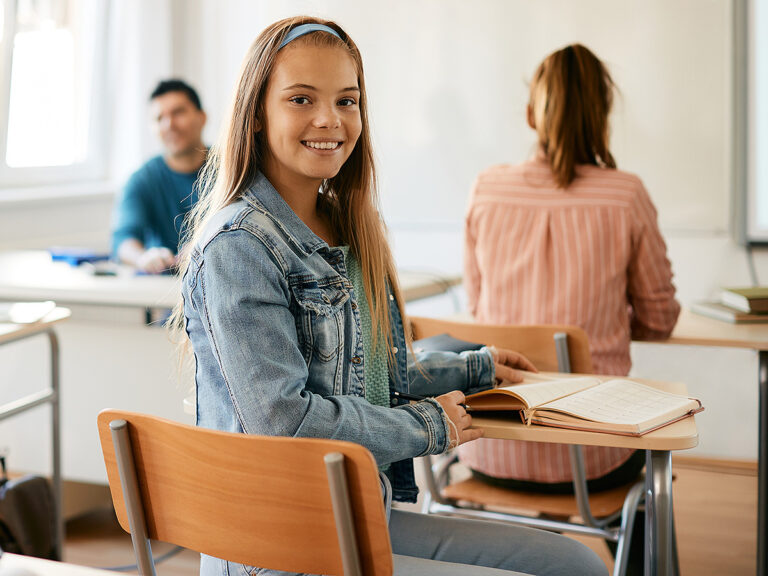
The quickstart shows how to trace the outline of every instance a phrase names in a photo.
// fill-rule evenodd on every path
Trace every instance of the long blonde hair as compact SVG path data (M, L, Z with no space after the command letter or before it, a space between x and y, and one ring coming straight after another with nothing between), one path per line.
M367 100L361 55L355 43L336 23L306 16L281 20L267 27L255 40L246 54L235 90L226 128L222 132L218 144L211 149L200 178L200 199L188 218L187 231L180 257L179 273L183 275L188 268L191 252L210 218L218 211L239 199L263 166L267 143L266 135L259 127L265 126L264 102L267 86L282 40L291 29L304 23L318 23L331 27L339 33L340 39L327 32L313 32L297 38L294 42L345 48L356 68L360 93L359 105L362 124L361 134L350 156L335 176L323 182L318 200L329 215L337 240L347 244L360 263L365 291L370 307L374 348L382 336L385 340L391 365L393 360L391 326L389 312L388 283L403 314L404 309L393 258L387 239L386 229L379 213L376 175L367 112ZM171 330L185 338L183 300L176 305L171 322Z
M606 67L589 49L579 44L573 44L555 52L546 57L535 72L530 88L529 108L532 114L534 127L538 135L539 145L546 156L558 185L564 189L575 179L575 165L580 164L592 164L615 169L616 164L609 148L609 127L608 118L612 107L614 83Z

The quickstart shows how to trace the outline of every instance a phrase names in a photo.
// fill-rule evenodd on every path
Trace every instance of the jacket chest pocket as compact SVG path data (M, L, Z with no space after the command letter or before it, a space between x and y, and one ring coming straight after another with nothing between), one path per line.
M349 297L348 291L341 287L333 285L329 286L320 286L314 281L310 283L295 285L292 289L296 302L297 310L296 318L298 335L305 358L309 362L313 357L323 362L328 362L337 358L344 345L344 317L343 308Z

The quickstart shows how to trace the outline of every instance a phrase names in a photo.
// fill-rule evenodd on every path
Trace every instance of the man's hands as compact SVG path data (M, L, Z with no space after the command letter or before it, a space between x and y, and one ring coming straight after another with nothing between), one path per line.
M118 246L117 255L120 262L130 265L143 272L151 274L159 274L171 268L177 264L177 258L172 251L164 247L155 247L145 250L144 245L138 240L134 238L127 238Z
M520 371L538 372L534 365L523 355L515 351L504 349L497 349L493 347L489 347L493 356L495 367L496 385L500 385L502 381L507 381L513 383L518 383L523 381L525 375Z
M483 436L483 429L470 429L472 422L472 418L461 404L464 404L465 396L461 391L454 391L441 395L434 399L441 405L452 425L451 427L450 446L454 447L467 442L474 440Z
M162 247L152 247L145 251L138 258L136 262L136 267L150 274L159 274L173 267L176 263L176 257L168 248Z

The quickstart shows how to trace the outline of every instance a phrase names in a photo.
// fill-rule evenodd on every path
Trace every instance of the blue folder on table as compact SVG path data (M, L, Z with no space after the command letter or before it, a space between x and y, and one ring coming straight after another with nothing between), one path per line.
M52 247L48 250L53 261L62 261L74 266L78 266L83 263L87 262L91 263L108 260L110 258L110 254L106 252L102 252L87 248L69 247Z

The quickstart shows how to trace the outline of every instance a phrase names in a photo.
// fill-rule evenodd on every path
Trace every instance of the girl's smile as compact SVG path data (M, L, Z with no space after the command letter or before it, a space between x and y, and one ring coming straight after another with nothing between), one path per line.
M323 141L325 140L311 141L307 140L302 142L305 146L313 150L320 152L334 152L338 151L342 144L342 141Z

